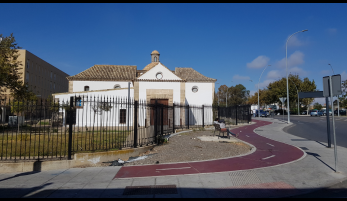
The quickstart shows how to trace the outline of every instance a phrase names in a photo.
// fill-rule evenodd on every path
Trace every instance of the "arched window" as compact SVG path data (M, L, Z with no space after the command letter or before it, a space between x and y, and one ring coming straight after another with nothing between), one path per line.
M114 89L117 89L122 87L118 84L117 83L114 87Z
M84 91L89 91L89 86L84 86Z
M154 62L157 62L157 57L154 57Z

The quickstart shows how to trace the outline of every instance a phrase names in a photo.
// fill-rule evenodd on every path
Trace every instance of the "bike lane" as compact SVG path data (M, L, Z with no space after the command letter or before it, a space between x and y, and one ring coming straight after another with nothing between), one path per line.
M257 123L247 126L234 129L230 131L234 133L239 133L239 139L252 145L257 148L253 153L246 155L223 159L219 159L204 161L187 162L166 164L147 165L137 166L125 166L120 169L114 178L148 177L155 176L160 176L179 175L190 174L209 173L230 171L245 170L274 166L294 161L303 157L305 153L300 149L294 146L293 146L267 138L261 136L255 133L254 130L262 130L259 127L268 125L273 123L259 120L252 120Z

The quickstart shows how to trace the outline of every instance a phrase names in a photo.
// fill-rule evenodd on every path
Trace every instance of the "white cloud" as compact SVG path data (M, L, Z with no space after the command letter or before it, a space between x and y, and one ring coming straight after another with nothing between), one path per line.
M288 47L295 47L304 45L304 42L300 41L297 37L297 35L293 35L289 40L287 44Z
M343 81L347 80L347 75L346 71L343 71L341 74L341 81Z
M337 31L337 29L335 28L330 28L326 30L329 32L327 33L331 34L331 35L336 33Z
M302 64L304 63L303 56L304 58L304 54L303 53L299 51L296 51L288 57L288 67L290 67ZM281 68L285 68L286 66L286 58L283 58L283 59L277 62L276 65L277 66Z
M276 79L274 80L278 79L277 80L281 78L283 75L282 76L283 72L282 74L279 70L273 70L269 72L268 71L267 78L270 79Z
M250 63L247 63L247 67L250 68L260 68L265 67L270 59L268 57L264 56L260 55L262 56L259 56Z
M235 80L250 80L250 77L249 76L245 76L235 75L235 77L234 75L232 79Z
M308 73L301 68L297 67L292 67L294 68L290 68L289 71L288 69L289 73L294 74L299 74L299 76L306 76Z
M260 83L259 84L259 89L261 89L266 88L269 84L270 83L276 81L273 79L268 79ZM258 91L258 84L256 84L255 87Z

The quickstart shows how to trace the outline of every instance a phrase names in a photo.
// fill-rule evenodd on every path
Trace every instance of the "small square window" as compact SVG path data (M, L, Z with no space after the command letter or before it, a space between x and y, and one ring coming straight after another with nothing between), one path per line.
M126 109L120 109L120 116L119 123L121 124L125 124L126 122Z

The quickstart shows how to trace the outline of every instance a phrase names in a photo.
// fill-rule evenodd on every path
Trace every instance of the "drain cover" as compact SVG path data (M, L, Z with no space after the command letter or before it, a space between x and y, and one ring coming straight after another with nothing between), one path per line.
M303 150L310 150L308 148L304 147L298 147L301 148Z
M177 189L176 185L151 185L147 186L126 186L126 187L123 192L123 195L138 195L157 194L177 194Z

